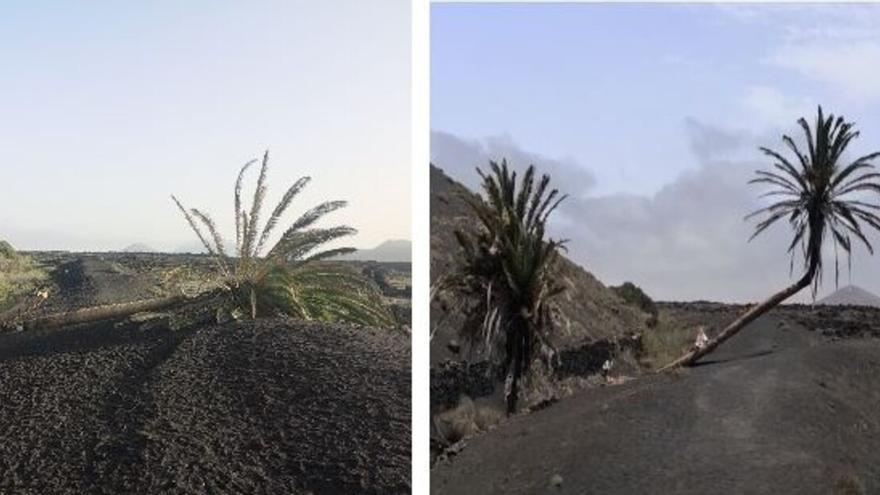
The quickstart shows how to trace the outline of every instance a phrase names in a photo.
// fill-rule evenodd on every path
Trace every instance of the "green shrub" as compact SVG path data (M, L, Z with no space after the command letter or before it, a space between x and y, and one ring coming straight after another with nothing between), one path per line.
M658 310L653 300L637 286L631 282L626 282L619 286L612 286L611 289L628 304L633 305L639 308L644 312L656 317L658 316Z

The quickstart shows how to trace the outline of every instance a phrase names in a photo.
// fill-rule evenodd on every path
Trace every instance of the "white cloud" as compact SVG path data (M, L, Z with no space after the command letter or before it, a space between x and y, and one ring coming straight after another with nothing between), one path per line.
M574 196L563 202L551 227L553 237L568 238L568 255L608 285L630 280L641 286L653 297L664 300L685 300L706 299L739 302L760 300L789 283L789 258L786 252L790 236L786 223L781 223L748 244L755 222L743 222L744 215L761 206L757 197L763 190L746 184L756 169L769 165L757 149L761 144L779 148L779 134L758 135L706 125L691 118L686 123L686 134L700 167L682 174L654 195L620 194L596 196ZM472 168L462 169L452 157L468 162L480 161L485 152L479 141L465 141L451 134L432 134L432 154L436 164L473 188L476 175ZM580 189L583 168L572 162L563 165L552 160L535 162L540 172L550 172L553 185L569 192ZM852 282L874 292L880 292L880 265L859 247L854 254ZM834 291L833 256L826 259L826 276L821 293ZM841 284L847 282L846 261L842 258ZM509 147L524 155L539 156L522 150L510 141ZM795 299L809 301L809 291L805 291ZM575 167L575 174L565 171L565 167ZM879 244L877 235L871 234L875 246ZM800 267L795 265L795 277Z
M797 117L812 114L815 110L815 103L808 98L795 98L787 95L774 87L758 85L748 88L742 100L743 105L752 124L756 123L768 128L787 128L793 125Z
M790 44L782 47L767 60L776 66L794 70L809 78L817 80L830 85L841 92L842 96L853 99L875 101L880 99L880 41L872 40L864 40L856 42L842 42L832 43L818 42L802 44Z

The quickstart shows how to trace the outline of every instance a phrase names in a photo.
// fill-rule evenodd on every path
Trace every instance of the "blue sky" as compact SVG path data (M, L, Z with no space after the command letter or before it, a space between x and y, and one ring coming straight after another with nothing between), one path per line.
M207 209L230 238L233 184L240 165L270 148L269 201L276 200L300 175L312 175L313 181L290 210L288 219L325 199L349 199L351 207L334 214L332 220L357 227L361 232L350 244L368 248L386 239L410 237L410 16L408 0L310 2L305 0L244 2L163 0L152 2L3 2L0 6L0 150L0 199L0 236L24 249L119 249L139 241L159 249L176 249L195 240L168 196L174 192L189 206Z
M820 102L858 120L865 132L880 133L880 116L875 99L869 107L842 88L830 87L776 61L797 35L792 31L822 24L810 22L819 16L800 6L720 7L712 5L507 4L435 4L432 9L432 128L472 139L507 134L524 148L559 157L574 157L597 176L596 192L654 192L695 162L684 137L686 118L758 132L787 125ZM784 19L790 27L772 26L771 18ZM878 70L865 66L865 72Z
M757 300L787 279L788 258L771 255L785 240L785 229L746 245L749 227L741 217L759 204L754 199L758 192L744 185L753 169L767 165L756 149L761 145L779 147L782 133L796 133L795 122L799 116L814 117L817 105L856 121L864 136L852 147L852 157L880 149L880 5L540 4L434 4L432 8L431 112L432 160L469 186L477 186L473 167L490 157L517 157L543 166L574 199L555 219L558 235L571 238L570 255L610 284L633 278L659 297L673 299ZM880 293L878 259L856 255L852 281Z

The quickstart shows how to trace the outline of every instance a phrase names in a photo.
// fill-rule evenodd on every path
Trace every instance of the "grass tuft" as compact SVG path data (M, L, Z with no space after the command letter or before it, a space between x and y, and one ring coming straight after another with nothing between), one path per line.
M652 369L657 369L679 357L693 345L697 328L682 323L666 312L661 310L658 316L656 327L645 332L642 338L643 350L642 363Z

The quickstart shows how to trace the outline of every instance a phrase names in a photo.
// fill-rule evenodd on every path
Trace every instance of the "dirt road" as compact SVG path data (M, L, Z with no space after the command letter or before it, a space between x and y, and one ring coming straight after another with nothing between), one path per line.
M619 386L585 391L542 411L517 418L487 434L474 438L457 457L437 466L432 473L433 494L530 494L535 493L594 494L776 494L780 493L831 494L838 484L859 484L865 494L880 492L880 339L859 339L831 342L812 332L770 316L760 319L722 347L703 364L677 376L651 376Z

